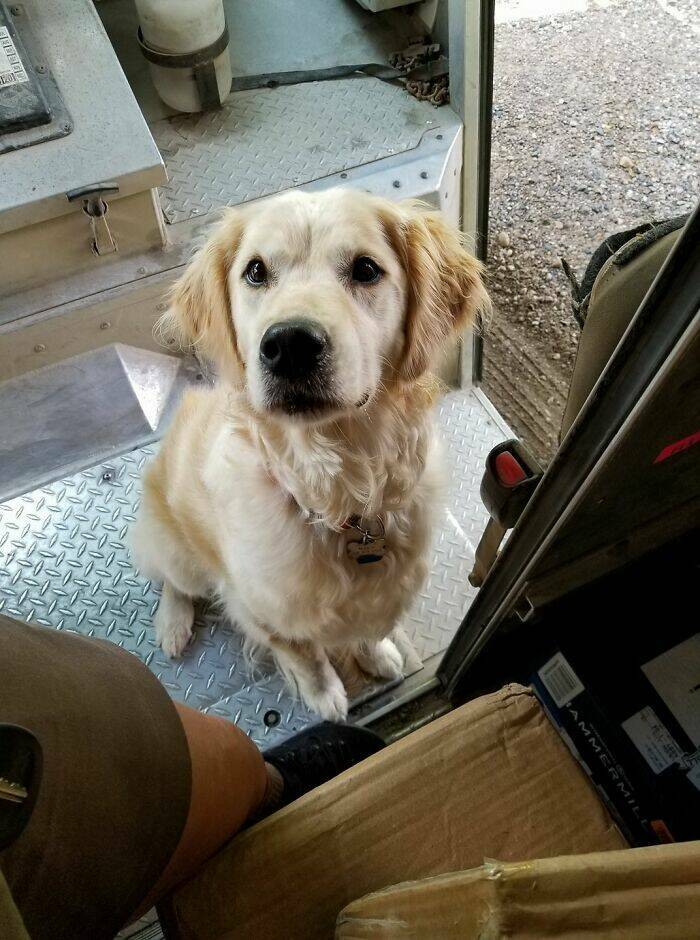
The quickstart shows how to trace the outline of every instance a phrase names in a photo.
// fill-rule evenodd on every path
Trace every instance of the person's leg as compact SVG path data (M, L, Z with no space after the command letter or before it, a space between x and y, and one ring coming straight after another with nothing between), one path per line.
M139 659L114 644L15 621L0 614L0 751L6 756L0 767L17 786L31 791L31 763L8 761L8 735L15 726L26 730L36 745L41 774L23 826L17 826L16 812L23 812L23 804L0 802L0 837L4 834L0 865L14 902L34 940L110 940L135 914L163 898L231 838L240 827L302 795L383 746L382 740L362 729L321 724L263 753L233 724L174 703L156 678Z
M36 940L110 940L124 925L169 864L184 832L191 806L192 766L190 747L181 719L166 691L141 660L114 644L15 621L0 614L0 773L9 773L14 784L31 792L35 776L34 800L27 800L29 817L20 828L8 815L24 810L24 803L0 803L0 831L11 839L0 851L0 868L30 936ZM23 728L36 744L36 759L7 761L7 727Z
M186 735L191 761L191 801L186 823L176 850L162 875L134 917L138 917L196 872L204 862L229 841L244 824L293 800L384 747L382 739L368 730L325 722L304 731L280 745L262 753L242 731L230 722L204 714L178 703L174 703Z
M185 732L191 760L191 801L186 823L173 857L137 914L142 913L178 884L190 876L252 817L261 805L268 789L268 769L261 753L247 735L229 721L202 713L185 705L174 703Z

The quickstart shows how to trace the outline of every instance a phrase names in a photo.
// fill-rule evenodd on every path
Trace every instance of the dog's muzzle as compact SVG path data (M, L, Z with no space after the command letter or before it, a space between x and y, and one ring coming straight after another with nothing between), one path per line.
M314 375L328 355L330 343L328 335L323 328L311 321L301 320L291 320L274 324L267 329L262 338L260 345L260 360L264 370L274 377L292 382L304 381Z
M299 319L279 322L269 327L265 332L260 343L260 361L264 376L267 407L274 411L281 411L289 415L304 415L308 417L324 413L337 405L334 394L331 343L327 332L318 324L308 320Z

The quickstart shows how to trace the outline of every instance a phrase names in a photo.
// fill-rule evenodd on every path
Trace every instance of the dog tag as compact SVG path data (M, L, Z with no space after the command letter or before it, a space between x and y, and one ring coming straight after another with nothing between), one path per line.
M380 562L385 557L387 550L384 537L382 537L350 541L347 545L348 556L358 564L362 565Z

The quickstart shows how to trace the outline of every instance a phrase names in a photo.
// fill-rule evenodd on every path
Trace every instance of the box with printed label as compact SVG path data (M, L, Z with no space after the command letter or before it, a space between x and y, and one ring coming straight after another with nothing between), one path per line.
M695 633L646 660L642 649L637 657L628 646L623 650L582 643L574 639L561 645L532 675L532 686L559 731L592 780L631 843L640 845L700 838L700 633Z

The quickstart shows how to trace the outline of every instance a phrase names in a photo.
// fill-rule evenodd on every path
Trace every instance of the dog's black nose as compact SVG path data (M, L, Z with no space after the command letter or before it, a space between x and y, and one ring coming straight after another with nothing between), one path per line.
M288 379L302 379L310 375L317 367L329 342L328 334L317 324L303 320L292 320L271 325L263 335L260 345L260 361L273 375Z

